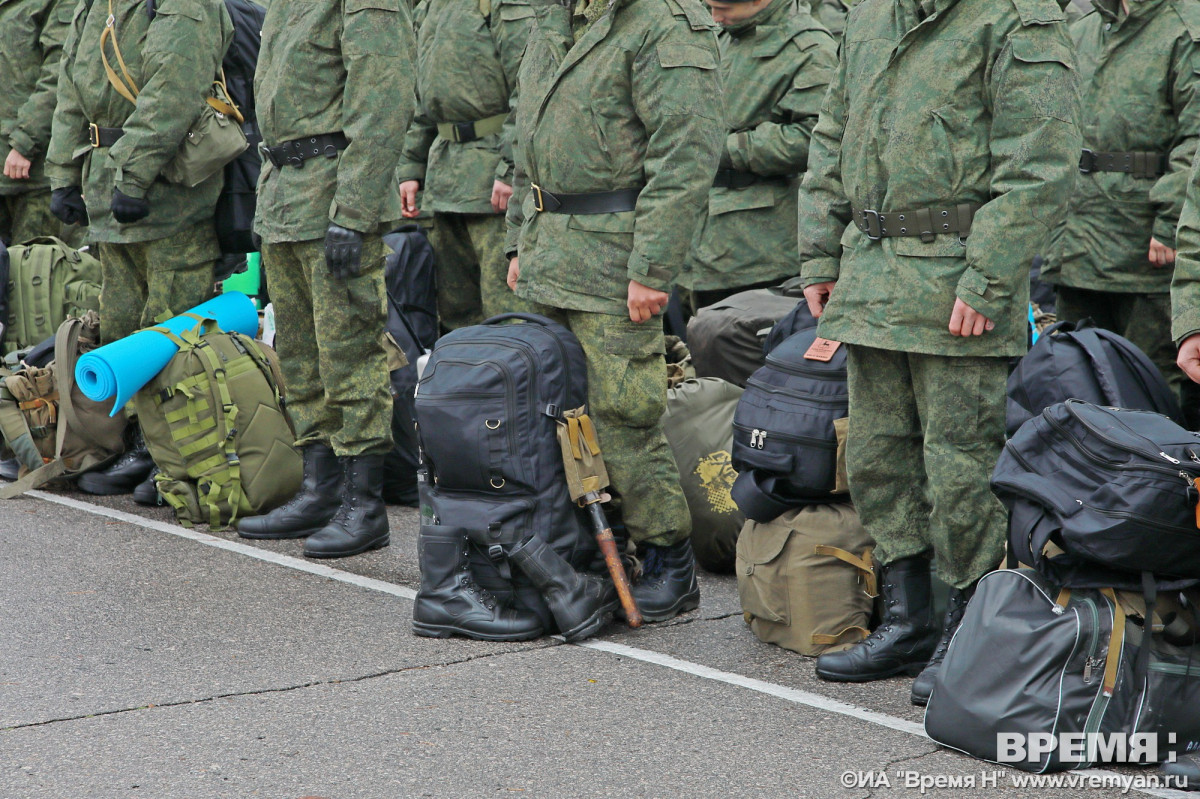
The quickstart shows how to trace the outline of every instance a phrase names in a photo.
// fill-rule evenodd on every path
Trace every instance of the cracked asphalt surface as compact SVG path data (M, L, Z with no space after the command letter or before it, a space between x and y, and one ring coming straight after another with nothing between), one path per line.
M1001 775L995 787L918 790L904 785L904 771L931 779L991 775L996 768L939 747L927 739L819 707L629 656L543 639L514 645L416 638L408 631L412 601L28 496L3 505L0 528L0 799L55 799L267 797L271 799L520 796L555 797L812 797L816 799L986 796L1109 799L1116 789L1016 789ZM922 712L908 703L907 679L855 686L824 683L814 678L811 661L755 639L742 620L734 577L702 574L702 608L667 624L633 631L613 623L597 639L836 700L919 725ZM417 588L415 511L391 508L392 546L329 566L401 586ZM74 496L78 499L169 523L168 510L139 508L126 498ZM246 542L227 532L212 535L299 558L301 541ZM844 785L847 770L863 785Z

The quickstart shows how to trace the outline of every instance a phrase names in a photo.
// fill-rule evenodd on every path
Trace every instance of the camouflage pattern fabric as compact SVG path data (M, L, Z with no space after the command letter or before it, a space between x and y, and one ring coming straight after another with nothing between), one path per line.
M86 226L62 224L50 211L51 192L47 188L18 194L0 195L0 239L10 244L18 244L40 236L56 236L74 248L82 246L87 230Z
M808 0L812 15L816 19L837 38L841 38L845 25L845 18L850 9L858 0Z
M660 423L666 408L665 341L660 324L655 319L643 324L634 323L627 316L536 306L532 310L564 325L578 337L587 360L589 415L594 422L614 496L614 520L622 519L633 541L666 547L690 535L691 518L680 482L677 465Z
M255 81L255 94L258 119L265 143L272 146L303 137L342 132L351 143L335 157L308 159L301 168L277 167L265 161L259 182L256 231L268 242L299 242L324 237L330 222L363 233L385 233L401 218L398 186L394 172L413 111L415 43L409 3L398 0L273 0L268 9Z
M1181 212L1176 241L1178 249L1171 289L1172 316L1171 337L1178 346L1185 339L1200 332L1200 158L1195 158L1186 190L1185 202Z
M209 220L164 238L141 242L123 243L99 242L96 254L101 263L102 285L100 300L101 332L105 344L152 325L164 315L177 315L214 296L213 268L220 254L215 232Z
M521 277L517 291L527 299L555 307L625 316L629 280L669 292L685 259L691 232L713 181L723 139L717 45L710 13L693 0L615 0L575 43L571 10L555 2L541 0L534 6L537 17L519 73L515 192L508 211L507 255L520 254ZM586 215L537 213L531 182L555 193L601 192L640 187L635 211Z
M731 289L772 280L781 282L800 273L796 237L797 193L800 177L806 168L810 136L828 83L837 64L837 45L827 31L793 0L773 0L761 12L738 24L724 27L719 36L722 85L737 89L724 94L724 117L728 132L720 166L774 179L741 188L712 187L679 281L682 286L696 290Z
M46 170L53 188L81 185L90 220L89 238L98 242L133 243L166 238L211 218L224 180L222 171L193 188L166 182L158 175L175 156L193 122L198 118L232 36L232 23L222 3L193 0L157 0L154 20L150 21L145 0L113 0L114 29L128 74L140 89L136 106L117 92L107 77L100 55L99 41L109 13L106 0L77 3L64 51ZM110 206L114 187L130 197L147 199L150 215L133 224L118 224L112 216ZM124 136L110 148L93 148L89 143L87 124L124 129ZM114 69L120 70L110 44L104 50Z
M875 556L883 564L914 555L936 552L939 576L953 587L966 587L998 565L1005 550L1007 513L988 488L991 473L1004 442L1006 359L986 357L952 357L898 352L850 345L847 362L850 424L847 436L847 462L850 491L864 527L876 541Z
M436 213L431 238L437 257L438 292L437 303L441 325L450 330L479 323L494 315L528 309L529 303L513 293L506 284L508 261L504 256L505 222L503 215Z
M468 214L493 214L490 201L494 179L510 184L513 180L512 138L514 118L510 111L510 101L534 12L526 0L457 0L453 2L423 3L415 14L418 26L418 111L405 139L403 156L396 174L400 181L418 180L423 182L422 203L432 211ZM508 113L504 131L471 142L457 143L438 137L436 123L473 122Z
M57 86L62 47L70 26L75 4L72 0L11 0L0 4L0 104L0 141L3 145L1 157L6 157L10 147L32 162L29 179L13 180L0 173L0 195L12 195L48 189L50 183L44 172L44 159L50 139L52 119L57 99ZM43 228L33 235L47 235L57 228ZM6 233L6 228L0 226L0 234Z
M1099 152L1149 152L1169 155L1166 174L1156 179L1115 172L1079 174L1066 219L1055 232L1040 277L1048 283L1096 291L1158 294L1169 291L1172 269L1153 265L1147 260L1151 236L1172 249L1192 160L1200 137L1200 5L1192 0L1145 0L1131 4L1128 16L1120 11L1120 0L1098 0L1092 12L1069 28L1076 45L1083 100L1080 124L1085 148ZM1168 336L1165 324L1155 338Z
M901 351L968 356L1017 356L1026 351L1029 266L1061 219L1076 176L1081 141L1077 123L1079 101L1073 50L1058 4L1050 0L897 0L856 4L848 16L841 58L810 145L809 166L800 197L799 243L804 284L838 281L819 327L822 336L844 342ZM870 241L852 222L852 208L895 211L971 203L982 203L965 244L954 234L937 234L929 243L916 236ZM949 334L948 324L956 297L994 322L996 328L981 337L960 338Z
M291 243L264 243L263 262L275 307L277 331L277 350L288 395L288 408L295 426L297 447L319 441L329 444L338 456L380 453L390 450L392 404L386 354L381 342L387 319L384 277L385 246L378 235L365 236L361 275L344 281L333 279L326 267L323 239Z

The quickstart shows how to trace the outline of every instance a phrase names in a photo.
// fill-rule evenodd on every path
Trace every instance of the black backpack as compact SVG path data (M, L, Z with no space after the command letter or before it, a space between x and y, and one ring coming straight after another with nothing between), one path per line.
M788 338L766 356L766 365L752 375L735 411L732 457L733 466L739 473L731 495L747 518L766 523L790 508L807 503L829 501L835 487L837 467L837 438L833 422L848 415L845 347L837 347L828 362L805 357L818 339L812 327Z
M1153 575L1160 590L1184 588L1200 580L1200 531L1197 527L1197 479L1200 474L1200 434L1187 431L1165 416L1147 411L1108 408L1073 399L1050 407L1024 426L1005 445L990 481L994 492L1009 510L1009 548L1014 559L1033 567L1057 584L1083 588L1110 587L1143 591L1145 574ZM1047 555L1044 550L1049 542L1061 549L1063 554Z
M548 629L555 622L538 591L519 569L511 569L505 553L536 535L579 571L591 566L597 549L586 516L569 498L556 424L564 412L587 404L586 360L580 344L568 329L544 317L528 314L504 314L479 325L457 329L437 340L418 385L415 404L423 466L419 478L422 524L458 527L470 540L470 564L474 580L503 603L511 602L537 612ZM523 324L504 323L523 319Z
M415 391L418 379L418 359L433 347L438 335L436 304L435 257L427 237L419 227L413 226L383 236L383 241L391 250L385 261L385 283L388 300L387 330L405 354L409 364L390 373L393 401L392 430L394 446L385 458L383 496L387 503L415 506L418 500L417 475L419 464L419 451L415 428Z
M772 351L786 340L798 332L815 328L818 323L817 317L812 316L806 300L801 299L792 310L772 327L763 344L763 350L764 356L769 355Z
M261 157L258 150L262 137L257 122L253 89L256 66L261 43L261 32L266 12L265 8L249 0L224 0L234 27L234 37L222 65L229 95L244 117L243 131L250 146L225 167L225 183L216 205L215 225L222 252L228 254L255 252L260 248L252 231L256 210L256 190L261 167Z
M1007 386L1006 428L1009 436L1048 406L1073 398L1107 406L1154 411L1183 424L1178 401L1159 370L1140 349L1126 339L1110 331L1094 326L1089 319L1078 323L1060 322L1046 329L1010 375Z
M717 377L743 387L751 374L763 365L764 340L775 324L790 314L798 303L805 304L797 282L793 280L775 288L744 291L698 310L687 325L687 342L697 377Z

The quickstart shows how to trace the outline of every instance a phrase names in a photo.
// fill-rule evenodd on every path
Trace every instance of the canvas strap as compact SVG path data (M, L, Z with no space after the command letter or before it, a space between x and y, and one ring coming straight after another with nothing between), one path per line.
M862 556L857 556L846 550L830 545L819 544L814 547L814 554L831 556L856 568L859 572L865 586L866 593L872 597L878 596L877 582L872 560L873 547L864 548Z

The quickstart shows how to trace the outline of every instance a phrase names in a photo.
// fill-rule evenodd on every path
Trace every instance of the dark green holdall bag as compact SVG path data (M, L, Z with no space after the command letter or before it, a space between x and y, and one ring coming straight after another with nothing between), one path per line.
M59 326L68 318L81 317L89 310L98 311L101 279L100 262L85 250L76 250L58 238L40 237L8 249L9 271L7 283L3 288L6 292L8 311L3 337L3 350L5 354L33 346L55 335Z
M717 378L686 379L668 391L666 411L662 418L665 434L679 468L681 482L692 519L691 543L698 563L710 571L730 574L734 568L736 542L745 518L729 494L738 473L732 467L733 414L744 389Z
M149 328L169 337L180 349L167 366L136 395L134 402L147 446L159 470L156 479L159 492L185 527L202 521L220 530L242 517L262 514L290 499L299 489L303 469L291 424L285 413L283 383L274 352L267 345L243 334L222 332L214 320L195 316L198 326L178 336L164 328Z

